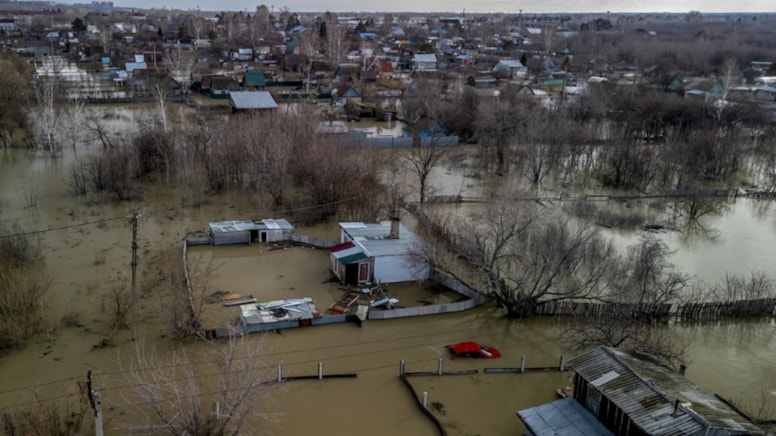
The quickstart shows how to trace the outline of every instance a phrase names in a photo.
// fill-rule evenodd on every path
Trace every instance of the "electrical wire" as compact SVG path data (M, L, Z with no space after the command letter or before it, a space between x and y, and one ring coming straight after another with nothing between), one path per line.
M29 235L45 233L53 231L63 230L68 229L103 223L128 218L125 216L120 217L108 218L99 220L64 226L51 228L18 233L5 235L0 235L0 239L3 239Z

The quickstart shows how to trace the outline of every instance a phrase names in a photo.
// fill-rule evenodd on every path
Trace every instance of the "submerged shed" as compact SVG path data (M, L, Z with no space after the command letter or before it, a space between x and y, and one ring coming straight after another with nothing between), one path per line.
M575 372L573 397L610 430L616 434L641 435L759 435L764 433L746 417L718 397L703 390L691 382L681 374L644 358L640 358L618 349L599 347L569 361Z
M216 222L209 223L211 240L214 245L243 244L250 244L254 242L278 242L290 239L294 229L292 225L285 219L264 219L260 220L239 220Z

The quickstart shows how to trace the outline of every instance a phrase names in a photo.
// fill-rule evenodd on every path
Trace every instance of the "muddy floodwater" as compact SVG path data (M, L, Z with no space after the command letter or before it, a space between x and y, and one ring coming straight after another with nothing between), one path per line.
M451 435L515 435L522 429L514 411L552 400L555 389L568 384L569 373L483 374L485 367L518 367L524 355L528 366L557 366L561 354L572 355L558 340L563 328L558 319L540 318L518 321L505 319L492 303L466 312L406 319L365 322L361 328L352 323L291 329L265 335L265 363L270 369L282 364L284 376L316 374L319 362L327 374L356 374L355 378L287 381L266 406L276 418L268 430L271 434L410 435L436 434L436 429L418 409L415 397L398 379L399 362L404 359L407 371L435 371L442 357L445 371L477 369L479 373L444 377L424 376L409 377L415 396L427 392L431 410ZM170 340L156 284L166 278L154 265L170 247L179 247L185 235L205 232L209 221L270 217L237 194L216 195L198 209L182 208L180 195L163 184L145 185L142 197L124 204L95 197L76 197L68 191L65 174L72 158L68 153L57 161L22 150L0 150L0 220L8 231L48 230L35 235L45 254L45 271L53 280L46 317L50 329L25 348L0 357L0 411L30 403L36 394L45 401L61 399L67 388L93 370L103 403L107 434L125 434L117 426L132 413L126 406L122 369L127 367L131 350L128 330L122 330L108 348L95 347L109 334L106 298L111 287L129 285L131 232L126 217L134 208L140 212L138 281L142 290L138 308L138 336L146 347L163 353L184 348L196 351L204 344L180 344ZM771 415L776 419L776 325L773 320L751 322L726 322L671 326L691 341L688 377L703 387L751 410L764 398L771 403ZM327 252L297 247L270 252L255 244L249 247L191 247L190 262L199 266L213 262L212 288L270 299L313 296L322 310L342 292L336 284L327 283ZM740 198L724 213L706 221L715 231L712 237L687 238L674 232L660 235L675 251L671 259L679 268L701 280L716 281L726 272L770 271L776 255L776 217L770 204ZM499 360L448 359L444 345L465 340L478 341L498 347L504 356ZM454 170L438 170L434 174L442 194L456 194L476 184ZM425 298L455 299L450 295L429 296L415 283L395 291L406 304ZM319 239L337 239L335 222L296 231ZM213 323L227 322L238 314L208 309ZM77 323L60 324L61 318L77 319ZM37 204L28 208L33 193Z

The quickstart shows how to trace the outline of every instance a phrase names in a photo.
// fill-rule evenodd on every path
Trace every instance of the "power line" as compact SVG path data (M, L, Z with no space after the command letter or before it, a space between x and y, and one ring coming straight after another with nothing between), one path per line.
M409 339L415 339L430 336L441 336L438 332L434 333L428 333L390 338L378 340L369 340L333 346L323 346L312 348L306 348L287 351L267 353L239 357L234 360L251 359L262 357L281 356L296 353L337 349L355 346L382 343L390 342ZM146 371L176 367L180 367L198 365L204 365L218 362L218 360L205 360L197 362L181 363L176 363L151 367L128 370L120 370L105 372L99 372L99 374L104 376L117 374L121 374L134 371ZM470 332L470 329L466 328L465 329L446 331L441 334L448 334ZM356 354L341 356L345 357L361 355L370 353L358 353ZM371 353L376 353L383 350L379 350ZM395 349L389 349L388 351L395 351Z
M18 233L5 235L0 236L0 239L4 239L8 238L38 234L54 231L67 229L80 227L108 222L127 218L124 216L120 217L108 218L95 221L84 222L82 223L64 226L51 228Z
M4 391L0 391L0 395L2 395L13 392L38 388L44 386L76 380L80 379L82 377L71 377L69 378L56 380L48 382L42 383L32 386L23 386L6 390Z
M251 359L269 357L280 357L290 354L327 350L333 350L362 345L382 343L433 336L440 336L440 333L426 333L424 334L412 335L396 337L378 340L371 340L344 344L333 346L324 346L313 348L305 348L280 352L264 353L257 355L240 356L234 360ZM111 371L103 371L95 370L95 374L102 376L117 375L137 371L147 371L172 368L211 364L220 362L218 360L213 359L194 362L178 363L133 369L127 369ZM69 378L61 379L29 386L24 386L0 391L0 395L52 385L81 379L81 377L71 377ZM408 346L375 351L342 355L333 357L332 360L378 353L385 351L395 351L398 349L404 349L415 348L422 345ZM461 329L459 330L452 330L443 332L442 335L469 332L469 329ZM321 361L321 359L303 361L290 363L289 366L294 366L306 363ZM116 386L114 387L105 387L105 389L116 389L130 386ZM11 407L0 408L1 411ZM270 366L269 368L273 368L276 366ZM51 398L58 399L63 397Z

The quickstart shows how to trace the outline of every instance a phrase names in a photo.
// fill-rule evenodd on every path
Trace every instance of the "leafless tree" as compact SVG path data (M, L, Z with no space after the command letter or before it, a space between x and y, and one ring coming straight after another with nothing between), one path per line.
M242 132L244 137L243 141L247 146L247 157L250 162L246 169L246 175L245 185L252 190L261 190L272 196L273 206L279 206L283 204L288 183L288 166L292 157L294 145L291 141L291 137L283 134L267 135L267 132L273 131L273 126L281 122L280 118L271 114L266 116L254 116L242 117L244 121ZM275 128L276 133L280 128Z
M24 122L24 112L19 110L30 96L31 91L27 74L30 65L24 64L21 58L13 53L5 52L0 54L0 74L4 79L6 85L0 88L0 146L9 147L14 144L14 133Z
M150 92L153 97L156 104L157 114L157 119L160 124L163 131L166 132L169 130L168 115L168 108L169 104L168 100L169 88L169 77L165 75L154 77L149 79L148 87Z
M132 388L131 393L124 395L127 404L136 410L141 419L125 426L128 430L146 434L157 434L211 436L246 434L260 434L276 417L266 411L275 387L270 381L271 374L265 361L262 357L265 351L263 341L258 337L231 336L227 341L208 344L208 349L193 356L184 351L171 351L165 359L145 350L141 340L135 343L133 361L130 367L125 371L127 382Z
M754 272L747 278L736 275L728 274L718 283L711 286L710 292L718 299L722 301L730 301L753 300L776 297L776 279L763 272Z
M88 416L89 405L85 391L85 387L79 383L62 389L70 393L63 395L60 390L54 398L66 398L63 400L53 401L42 394L35 393L32 403L21 407L9 409L3 412L0 422L5 435L12 436L44 436L55 435L66 436L82 434L89 429L89 425L84 426L84 421Z
M682 197L677 200L674 205L674 210L677 218L683 219L685 227L692 226L705 227L702 221L702 217L718 215L725 211L728 207L725 197L717 197L698 189L694 189L689 192L687 196Z
M52 284L51 279L46 275L41 273L43 263L40 247L28 236L21 235L0 238L0 307L0 351L7 350L23 346L30 338L41 331L44 325L43 314L46 300L45 296ZM12 232L0 226L0 235L7 235Z
M52 157L58 156L61 152L61 145L59 138L58 131L62 117L61 99L61 86L56 79L56 60L52 60L52 64L54 69L51 76L45 76L39 77L35 84L34 91L34 104L29 113L34 128L36 144Z
M495 298L508 317L524 317L532 315L538 307L550 301L574 300L603 301L615 278L617 256L612 244L589 225L572 222L551 211L541 211L534 206L522 204L518 207L508 200L503 200L488 207L487 212L482 216L448 226L453 249L468 262L469 266L481 274L486 292Z
M347 51L347 28L339 24L335 18L333 20L326 22L326 52L329 64L336 68L340 63Z
M502 174L508 170L507 163L507 156L511 147L517 142L524 124L519 118L515 117L516 108L512 101L500 98L494 101L488 100L480 101L477 107L475 122L475 137L485 148L494 150L496 157L496 174Z
M563 332L564 339L573 349L582 350L601 345L622 348L641 354L650 355L675 368L686 362L688 343L675 336L663 324L667 319L667 311L660 308L683 301L683 293L689 286L690 277L674 271L668 260L669 251L661 240L649 235L642 237L640 242L630 247L623 263L613 265L618 279L607 296L607 308L599 315L571 321L573 325Z
M651 323L636 319L626 310L613 310L605 315L572 319L571 326L562 331L561 340L573 350L583 351L598 346L605 346L625 349L636 354L648 356L676 370L680 369L681 365L686 364L688 359L688 341L680 337L666 325L657 323Z
M196 63L196 51L183 50L180 44L167 50L167 56L166 65L170 73L170 78L180 85L181 91L184 95L188 95ZM154 96L158 98L155 93L152 87L152 92L154 92Z
M441 139L434 136L427 138L427 144L421 145L413 146L405 151L402 156L409 166L409 172L416 178L417 182L416 190L418 194L418 202L425 203L429 195L434 192L435 187L431 185L430 180L431 172L444 162L451 148L443 144Z

